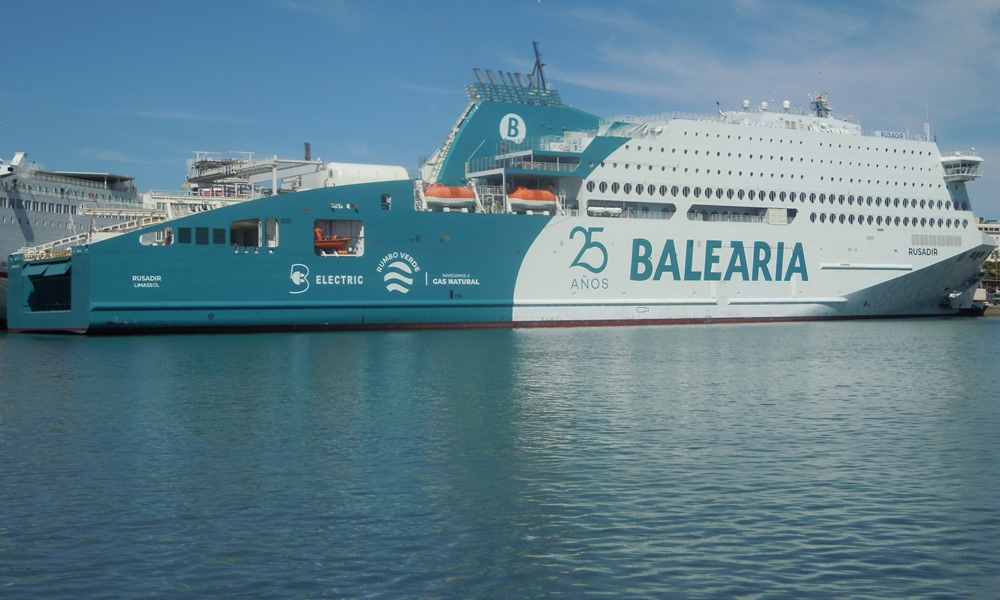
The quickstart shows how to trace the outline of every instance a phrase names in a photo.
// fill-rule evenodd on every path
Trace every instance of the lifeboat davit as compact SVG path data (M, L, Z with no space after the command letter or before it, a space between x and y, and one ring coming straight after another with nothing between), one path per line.
M554 213L556 208L556 197L551 191L531 189L523 187L519 187L512 193L508 195L508 201L513 212L520 212L529 210L533 211Z
M430 208L439 210L444 208L455 209L474 209L476 201L474 191L468 187L462 186L449 186L439 183L435 183L430 185L424 193L425 204Z

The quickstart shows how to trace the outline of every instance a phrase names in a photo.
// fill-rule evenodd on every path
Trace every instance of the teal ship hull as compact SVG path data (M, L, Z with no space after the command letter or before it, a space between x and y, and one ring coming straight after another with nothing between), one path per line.
M412 197L412 183L405 181L315 190L255 201L250 212L277 221L279 241L275 246L198 243L142 247L137 232L74 249L69 257L26 263L12 256L9 297L22 300L11 311L10 330L56 330L86 332L169 329L174 331L203 330L336 329L414 327L511 326L515 278L529 246L551 217L526 215L514 220L503 215L415 212L411 203L382 210L385 195L394 198ZM331 221L363 222L366 245L363 256L317 256L312 233L317 215L329 216ZM173 222L173 229L215 229L223 222L245 221L249 206L244 204L219 209ZM353 208L330 208L333 203Z

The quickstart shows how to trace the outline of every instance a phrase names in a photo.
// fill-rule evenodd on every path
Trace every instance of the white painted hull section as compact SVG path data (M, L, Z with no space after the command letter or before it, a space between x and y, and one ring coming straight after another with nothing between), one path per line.
M521 268L515 288L513 317L515 322L568 321L641 321L809 319L950 314L958 307L941 307L942 300L975 278L982 260L965 259L971 253L991 249L991 240L974 228L947 234L961 236L961 245L936 248L937 256L911 255L912 231L901 228L880 230L872 237L872 228L808 224L777 225L688 221L676 215L671 221L572 217L554 220L529 249ZM780 242L785 248L782 281L766 281L762 271L756 280L745 281L741 273L732 273L729 280L705 281L705 240L722 240L712 272L724 280L732 253L730 241L741 241L749 248L757 241L766 242L774 253ZM648 239L654 249L651 264L657 265L660 249L667 239L673 239L679 264L680 281L670 272L664 272L659 279L633 279L633 239ZM592 242L600 242L607 252L606 266L595 274L573 262L584 246L584 233L577 228L592 229ZM791 248L800 241L807 278L797 273L784 280ZM594 269L603 263L601 250L591 247L579 257ZM686 279L686 240L691 240L694 253L689 270L697 277ZM768 275L776 276L776 261L771 258ZM565 273L564 277L554 279L551 273Z

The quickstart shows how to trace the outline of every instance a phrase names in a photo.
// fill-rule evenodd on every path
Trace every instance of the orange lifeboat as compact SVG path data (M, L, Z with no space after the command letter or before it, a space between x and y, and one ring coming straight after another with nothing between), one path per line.
M313 242L315 247L322 250L333 250L337 251L346 249L352 240L350 237L339 237L335 235L330 238L322 239L317 239Z
M512 193L507 196L511 199L527 200L551 202L555 202L556 198L554 194L547 190L537 190L520 187Z
M439 183L435 183L430 185L424 193L424 199L427 206L432 209L439 210L446 208L450 210L455 209L464 209L473 210L477 201L473 190L464 186L449 186Z
M526 211L555 213L556 204L556 197L551 191L531 189L523 187L519 187L512 193L508 195L508 200L511 210L515 212L522 212Z
M474 193L470 188L462 186L446 186L439 183L435 183L430 185L424 195L427 197L453 199L475 199Z

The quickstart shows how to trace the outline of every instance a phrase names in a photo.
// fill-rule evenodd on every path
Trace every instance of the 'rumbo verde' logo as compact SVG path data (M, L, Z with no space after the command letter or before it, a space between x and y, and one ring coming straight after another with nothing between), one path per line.
M407 294L414 282L414 275L420 271L418 263L412 256L405 252L391 252L380 260L376 269L382 275L388 291Z

